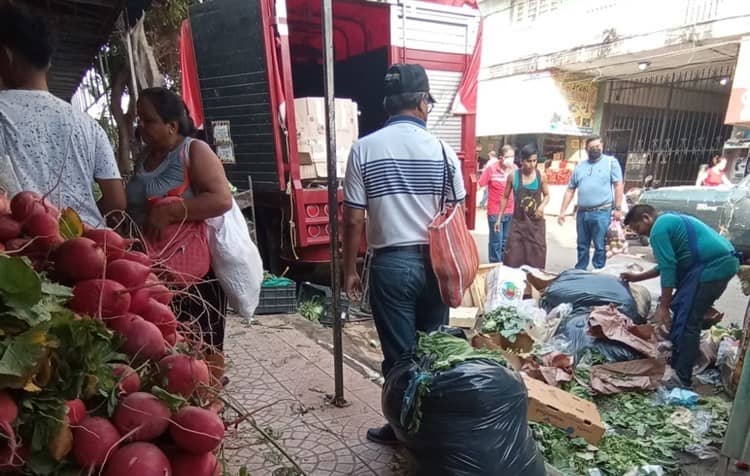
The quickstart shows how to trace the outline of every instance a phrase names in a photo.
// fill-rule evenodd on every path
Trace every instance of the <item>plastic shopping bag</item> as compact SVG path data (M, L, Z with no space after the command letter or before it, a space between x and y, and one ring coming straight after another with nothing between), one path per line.
M208 242L210 250L212 269L227 296L229 305L244 318L251 319L258 305L263 277L263 265L256 245L252 242L245 219L237 203L233 200L232 208L222 216L207 220L208 228Z
M607 258L610 258L615 255L628 253L628 244L623 226L620 220L615 220L613 219L607 232L606 237L606 246Z
M486 279L486 302L484 308L485 312L490 312L500 307L517 307L522 301L526 286L527 273L519 269L500 265L492 269L489 273Z

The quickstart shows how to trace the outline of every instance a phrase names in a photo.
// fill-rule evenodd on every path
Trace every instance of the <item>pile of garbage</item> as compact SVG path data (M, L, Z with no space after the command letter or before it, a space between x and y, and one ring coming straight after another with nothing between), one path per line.
M667 330L649 320L654 311L648 290L621 282L615 275L572 270L555 276L499 266L480 276L487 286L473 327L461 321L464 328L420 336L417 352L401 361L386 377L383 402L385 416L415 458L420 474L477 474L507 474L532 475L558 472L564 475L614 476L646 474L667 475L679 474L679 459L686 455L699 460L717 458L727 425L731 405L727 397L714 396L728 387L740 347L740 332L716 325L702 334L701 353L693 380L712 389L708 398L687 389L666 390L663 384L673 370L666 364L672 352Z
M644 296L651 296L636 285L627 285L612 275L575 270L567 271L557 276L530 276L522 285L520 270L498 267L487 275L487 297L483 316L472 331L477 333L473 339L474 345L501 351L514 369L539 382L543 391L527 384L531 403L550 388L594 404L597 417L590 421L592 428L578 429L574 409L561 408L563 415L546 415L534 422L534 415L530 413L534 435L547 462L561 473L573 475L678 474L679 455L687 453L699 459L716 458L726 429L731 404L728 399L716 396L704 397L688 389L666 390L662 384L673 372L666 363L672 353L667 329L648 320L654 312L651 302L643 302ZM711 394L730 390L727 385L737 359L741 332L716 325L702 333L700 358L694 371L695 383L711 387ZM506 294L503 289L525 287L528 281L538 286L524 293L535 297L525 300L516 293Z

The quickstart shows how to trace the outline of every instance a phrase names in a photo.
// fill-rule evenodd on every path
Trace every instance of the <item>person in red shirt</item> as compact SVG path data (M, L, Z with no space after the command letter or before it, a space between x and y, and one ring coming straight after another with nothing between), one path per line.
M700 172L696 183L699 186L714 187L722 185L731 185L731 182L726 175L727 159L724 157L717 156L713 157L707 169Z
M502 159L487 164L479 180L479 187L487 187L488 192L487 211L489 230L488 258L490 263L498 263L502 261L511 221L514 210L514 205L512 196L504 210L500 210L500 202L503 196L508 178L515 171L514 158L514 150L512 146L506 145L501 150L503 155Z

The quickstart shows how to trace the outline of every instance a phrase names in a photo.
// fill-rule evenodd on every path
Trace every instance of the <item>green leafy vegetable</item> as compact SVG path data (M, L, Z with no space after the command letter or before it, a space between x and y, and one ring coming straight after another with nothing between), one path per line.
M519 315L516 308L510 307L500 307L484 315L482 332L489 333L497 332L514 344L517 336L528 329L530 323L529 320Z

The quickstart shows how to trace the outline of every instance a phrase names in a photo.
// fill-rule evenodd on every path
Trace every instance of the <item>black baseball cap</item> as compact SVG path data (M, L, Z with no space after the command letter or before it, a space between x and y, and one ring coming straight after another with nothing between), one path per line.
M395 64L388 69L385 78L385 96L393 96L408 93L427 93L429 102L436 103L430 92L429 80L424 68L418 64Z

